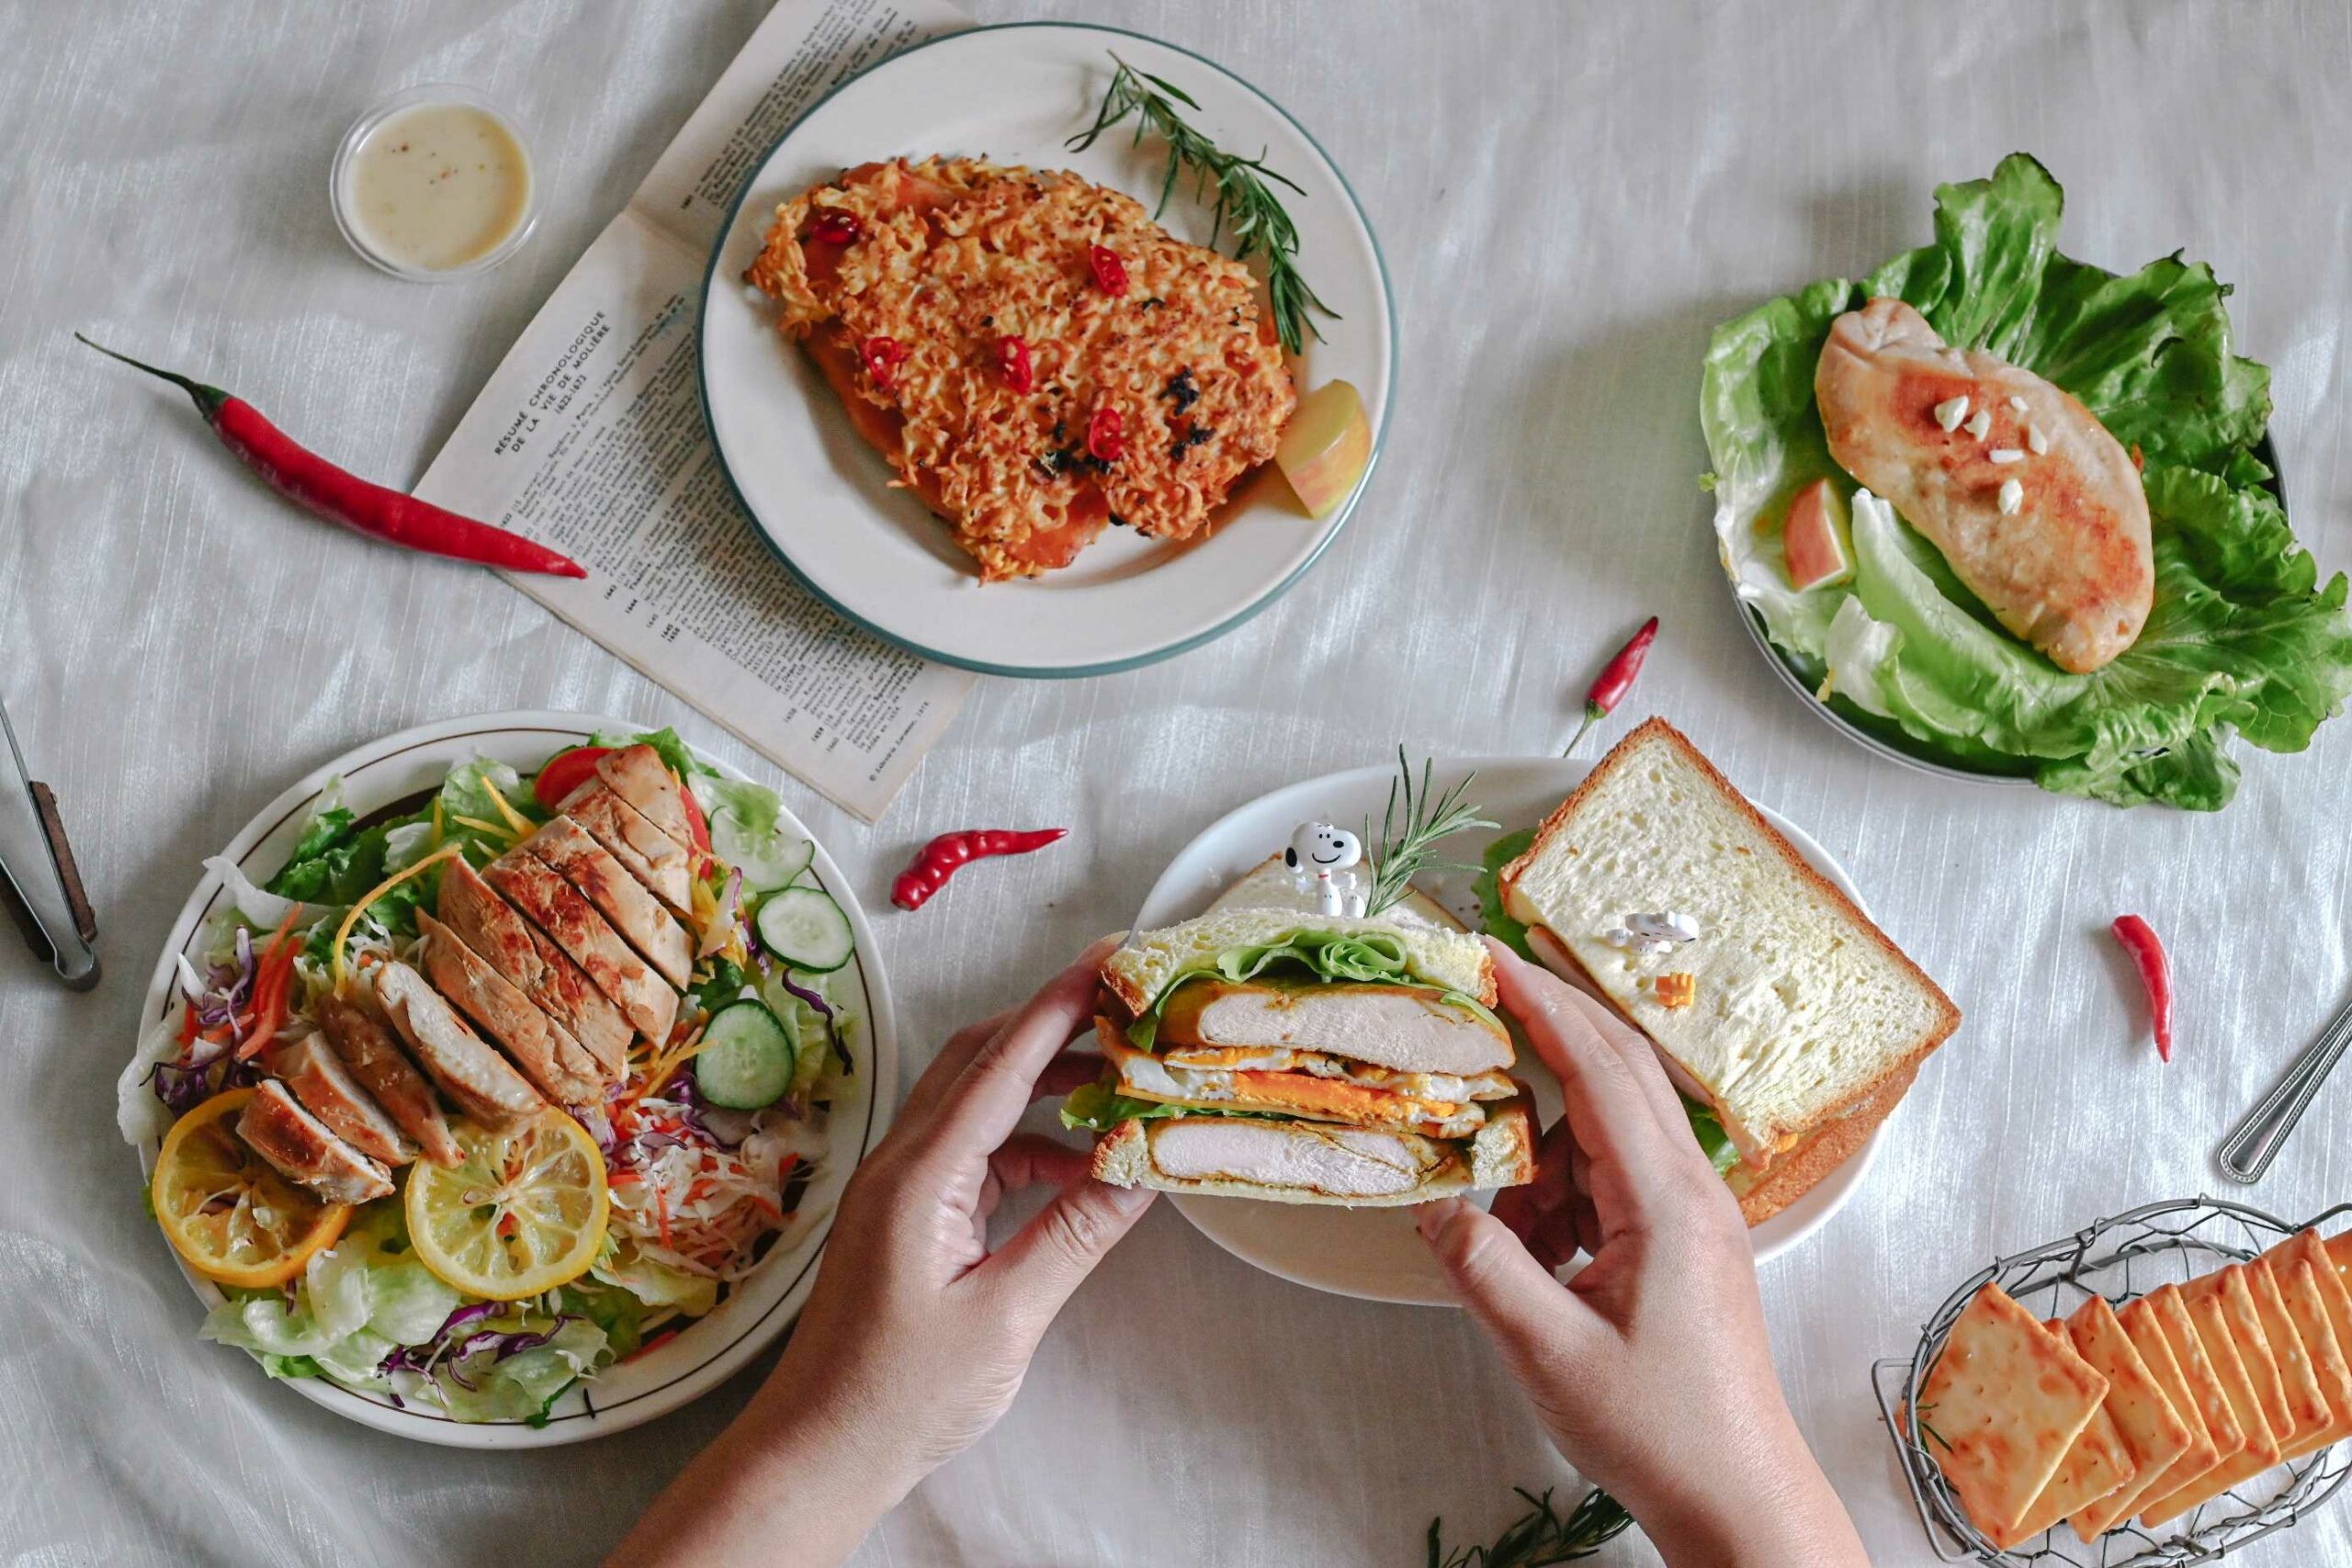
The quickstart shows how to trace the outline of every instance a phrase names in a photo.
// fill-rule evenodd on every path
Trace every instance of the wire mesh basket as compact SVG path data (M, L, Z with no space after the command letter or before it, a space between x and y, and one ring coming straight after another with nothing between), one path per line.
M2063 1317L2093 1293L2120 1305L2166 1283L2179 1283L2228 1263L2246 1261L2296 1233L2352 1211L2352 1203L2340 1204L2299 1225L2244 1204L2200 1197L2149 1203L2051 1243L1996 1260L1963 1282L1926 1324L1913 1355L1880 1359L1871 1368L1872 1389L1930 1544L1942 1561L2000 1564L2065 1564L2075 1568L2180 1568L2208 1562L2290 1526L2336 1492L2352 1470L2352 1444L2338 1444L2251 1479L2153 1535L2127 1522L2090 1543L2080 1542L2062 1522L2033 1544L2001 1552L1968 1520L1928 1449L1896 1419L1897 1407L1913 1406L1955 1320L1983 1284L1995 1282L2041 1319Z

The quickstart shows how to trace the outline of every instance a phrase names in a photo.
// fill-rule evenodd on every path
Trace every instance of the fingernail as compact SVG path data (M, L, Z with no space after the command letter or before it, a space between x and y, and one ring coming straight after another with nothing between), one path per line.
M1436 1201L1419 1206L1414 1219L1417 1228L1425 1240L1433 1240L1450 1219L1460 1200L1448 1198Z

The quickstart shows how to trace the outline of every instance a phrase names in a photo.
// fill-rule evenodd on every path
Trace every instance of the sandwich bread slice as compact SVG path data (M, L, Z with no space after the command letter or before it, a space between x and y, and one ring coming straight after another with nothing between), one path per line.
M1957 1029L1961 1014L1939 987L1842 893L1823 878L1672 726L1653 718L1623 739L1543 825L1529 851L1503 868L1498 880L1506 910L1529 927L1529 945L1557 973L1588 981L1650 1038L1679 1089L1713 1111L1739 1154L1729 1178L1751 1225L1781 1211L1857 1151L1904 1095L1922 1062Z
M1532 1179L1535 1134L1525 1096L1510 1077L1513 1043L1496 1015L1492 963L1484 946L1428 903L1392 917L1344 918L1246 902L1281 890L1254 873L1204 916L1138 938L1105 960L1097 1034L1106 1063L1103 1080L1075 1091L1063 1110L1065 1122L1099 1131L1093 1174L1116 1185L1308 1203L1372 1206L1406 1204Z

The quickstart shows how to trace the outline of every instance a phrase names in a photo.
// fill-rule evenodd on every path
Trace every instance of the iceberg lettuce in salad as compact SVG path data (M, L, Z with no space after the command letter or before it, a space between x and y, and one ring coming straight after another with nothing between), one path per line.
M1990 178L1938 188L1934 243L1895 257L1860 282L1832 278L1760 306L1716 329L1706 355L1701 397L1721 559L1737 592L1790 664L1845 718L1912 751L1969 770L2029 775L2046 788L2112 802L2217 810L2231 799L2239 772L2227 749L2232 732L2268 750L2299 751L2352 691L2352 629L2344 575L2324 582L2290 532L2268 468L2254 455L2271 412L2267 369L2233 353L2223 284L2177 254L2120 276L2057 253L2063 192L2041 164L2021 153L2004 159ZM1984 349L2070 391L2143 461L2156 569L2154 608L2135 646L2091 675L2071 675L2001 628L1928 543L1872 497L1854 509L1852 581L1800 593L1790 586L1776 525L1798 491L1825 475L1853 488L1830 459L1814 395L1815 369L1833 320L1875 297L1908 301L1954 346Z

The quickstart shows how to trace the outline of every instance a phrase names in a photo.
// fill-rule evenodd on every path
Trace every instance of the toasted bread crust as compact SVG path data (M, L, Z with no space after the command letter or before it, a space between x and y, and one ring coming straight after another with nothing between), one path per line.
M1734 1184L1743 1218L1752 1229L1791 1206L1860 1151L1905 1095L1916 1075L1906 1071L1851 1113L1826 1126L1775 1160L1748 1185Z
M1555 836L1563 832L1600 781L1651 740L1663 739L1715 787L1815 896L1845 915L1930 998L1937 1018L1914 1050L1823 1111L1803 1128L1791 1129L1802 1139L1836 1128L1838 1122L1855 1120L1847 1113L1883 1095L1891 1084L1907 1087L1920 1065L1957 1030L1962 1016L1941 987L1836 885L1822 875L1718 769L1680 732L1662 717L1653 716L1624 736L1540 826L1529 849L1498 873L1498 888L1507 906L1513 897L1518 880ZM1770 1162L1775 1168L1788 1156Z

